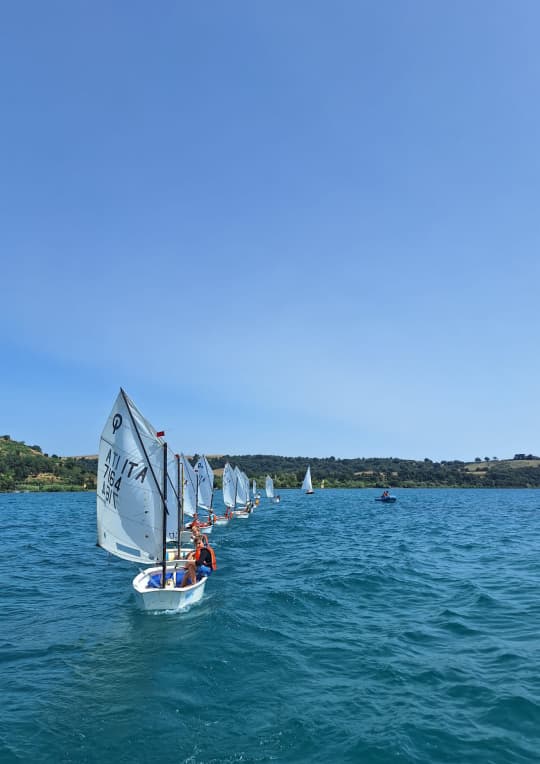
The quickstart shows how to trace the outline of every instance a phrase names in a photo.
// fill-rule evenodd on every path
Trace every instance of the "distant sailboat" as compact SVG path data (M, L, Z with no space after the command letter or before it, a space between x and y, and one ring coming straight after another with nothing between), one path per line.
M218 525L226 525L232 516L232 511L235 507L236 491L236 484L237 478L234 470L229 463L226 463L223 472L223 498L226 509L224 515L216 517L215 524Z
M129 561L154 566L141 571L132 581L139 603L146 610L176 610L200 600L204 592L206 578L184 587L180 586L184 573L185 561L179 560L167 565L167 543L168 527L178 526L177 514L180 507L180 495L173 496L173 501L168 501L168 489L177 483L173 474L166 443L139 411L123 390L121 389L101 435L98 464L97 517L97 544L115 556Z
M197 481L197 505L202 509L208 513L208 522L199 524L206 534L211 532L213 523L213 511L212 507L213 499L213 487L214 477L213 472L204 454L197 460L194 470Z
M234 513L235 518L245 518L249 517L250 511L250 491L249 480L244 472L242 472L236 465L235 469L236 479L235 508Z
M189 508L191 515L197 515L197 523L200 529L206 534L212 533L212 524L207 522L202 522L198 519L197 508L199 501L199 475L185 456L181 455L180 459L183 466L184 482L184 506Z
M198 476L198 506L207 511L212 512L214 479L214 474L206 457L203 455L196 461L195 470Z
M313 494L314 492L312 485L310 466L308 466L301 488L303 490L308 494Z
M265 490L267 498L271 499L272 503L280 503L280 496L275 496L274 491L274 487L273 480L270 476L266 476L265 485Z

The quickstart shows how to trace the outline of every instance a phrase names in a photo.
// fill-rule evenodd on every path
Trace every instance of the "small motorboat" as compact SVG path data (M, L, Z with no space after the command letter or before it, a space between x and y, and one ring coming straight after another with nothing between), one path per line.
M394 496L389 494L385 496L376 497L374 501L379 501L385 503L395 503L397 499L398 498Z

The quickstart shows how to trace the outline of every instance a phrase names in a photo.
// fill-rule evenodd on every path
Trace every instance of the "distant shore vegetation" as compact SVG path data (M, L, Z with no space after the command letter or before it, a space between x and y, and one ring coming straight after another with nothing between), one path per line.
M39 445L28 446L23 442L12 440L9 435L2 435L0 439L0 492L13 491L83 491L96 489L97 458L90 459L69 457L61 457L55 454L51 455L44 453Z
M238 465L250 478L256 480L260 491L264 490L264 481L267 474L272 476L275 488L298 488L302 482L307 465L311 466L314 488L443 488L540 488L540 457L527 453L520 453L509 459L500 459L496 457L476 457L471 463L457 460L436 462L428 458L417 460L394 458L371 458L339 459L332 456L324 458L290 457L271 455L230 455L208 456L209 461L216 474L216 486L221 488L221 474L226 461ZM23 491L96 491L97 456L81 456L65 457L44 453L39 445L30 445L14 440L7 434L0 437L0 492Z

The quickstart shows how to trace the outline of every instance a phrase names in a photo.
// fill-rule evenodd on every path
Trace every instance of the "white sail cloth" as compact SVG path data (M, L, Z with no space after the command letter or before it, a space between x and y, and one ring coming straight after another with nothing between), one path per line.
M234 508L236 499L236 492L237 476L234 470L229 463L226 462L223 473L223 497L225 505L230 508Z
M184 454L180 454L180 462L183 469L183 476L184 480L183 487L183 499L184 515L192 516L196 513L197 503L196 499L197 495L197 477L195 471L187 458Z
M308 466L301 489L307 491L312 491L312 481L311 476L310 467Z
M97 525L98 545L115 555L124 559L144 563L160 560L163 554L163 505L164 443L156 434L156 430L142 415L122 389L109 415L101 436L98 461L97 492Z
M244 473L236 465L235 470L236 478L237 482L236 487L236 504L242 506L246 506L249 500L249 482L246 477Z
M265 486L266 496L268 498L274 498L274 487L273 480L270 476L266 476Z
M212 503L214 479L214 474L205 456L204 455L196 461L195 470L198 476L198 505L202 508L207 510L212 507Z

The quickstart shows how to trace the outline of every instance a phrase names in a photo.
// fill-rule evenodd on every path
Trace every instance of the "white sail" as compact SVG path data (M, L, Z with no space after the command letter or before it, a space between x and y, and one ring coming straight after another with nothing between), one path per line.
M97 523L98 545L120 558L143 563L159 561L163 555L163 456L164 442L157 437L155 429L142 415L125 393L121 390L104 427L100 441L97 482Z
M256 481L254 478L252 481L252 490L253 498L255 498L257 494L257 486Z
M235 472L237 480L236 493L236 504L243 506L245 506L249 500L249 482L246 483L247 478L241 470L236 466L235 468Z
M212 501L214 478L214 474L205 456L201 456L198 460L195 466L195 470L198 475L198 505L204 509L208 510L212 505Z
M266 476L265 486L266 494L267 498L274 498L274 489L273 480L270 476Z
M181 453L180 460L183 470L184 482L183 489L184 515L194 516L197 506L196 498L197 492L197 477L195 472L189 461L185 455Z
M241 472L244 484L246 500L246 504L251 501L250 500L250 482L248 477L245 472Z
M310 467L308 466L303 482L301 488L306 491L310 492L313 490L311 476Z
M229 463L226 463L223 473L223 497L225 505L230 508L234 508L235 504L237 477L234 470Z
M166 521L167 537L170 539L177 538L178 530L179 496L181 496L181 486L178 471L178 461L176 456L171 449L168 453L167 468L168 477L167 486L167 510Z

